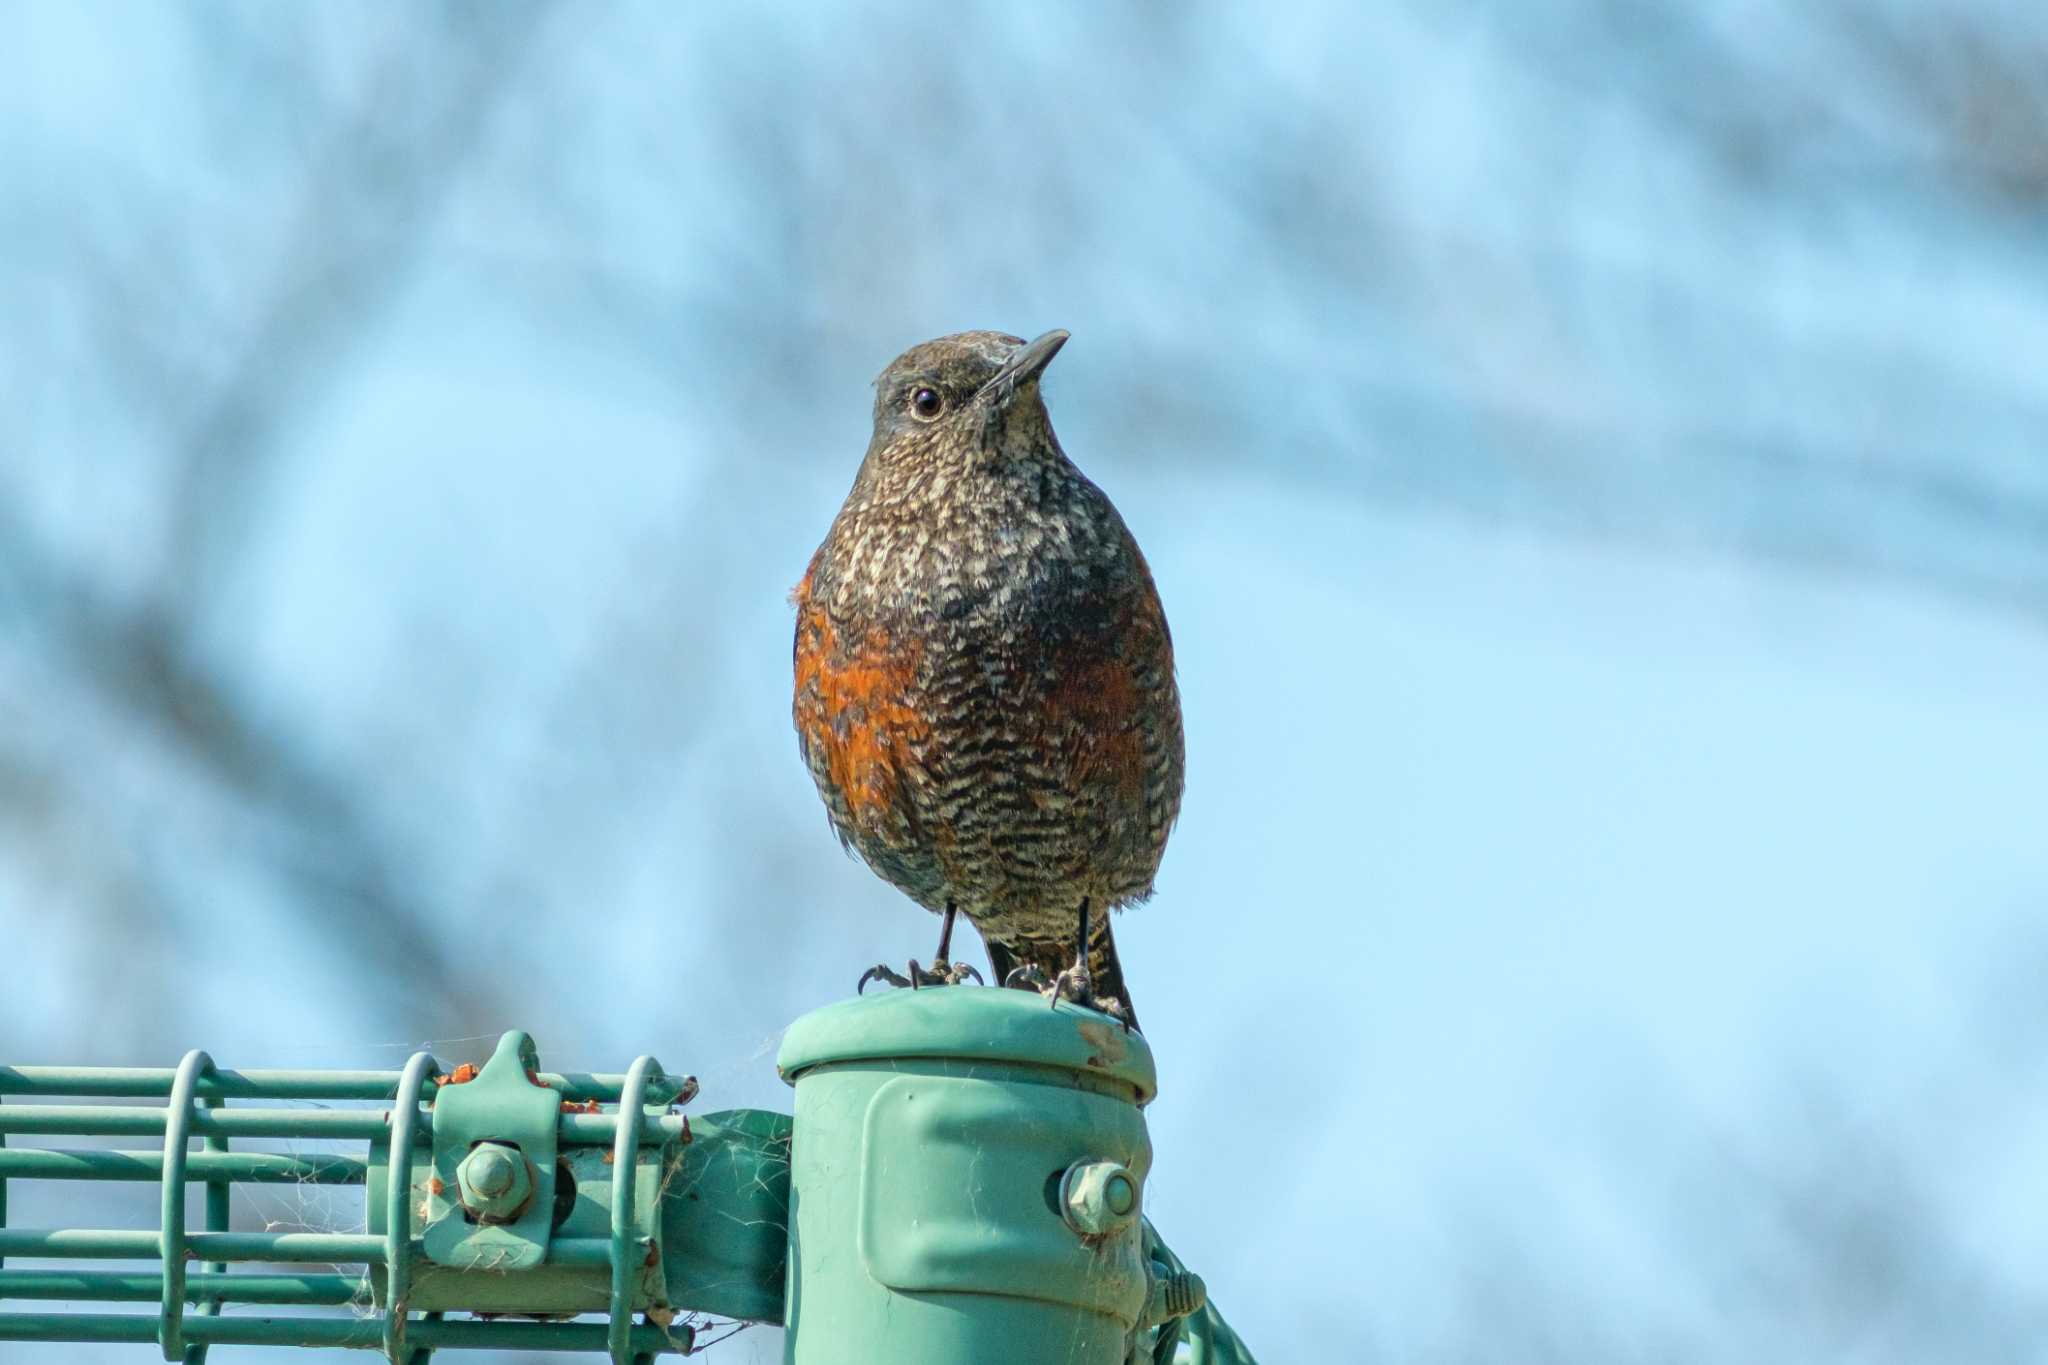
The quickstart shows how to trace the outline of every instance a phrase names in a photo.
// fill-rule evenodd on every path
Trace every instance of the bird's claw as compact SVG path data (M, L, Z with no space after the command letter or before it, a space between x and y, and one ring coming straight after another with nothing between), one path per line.
M856 991L857 995L864 994L865 987L872 981L882 981L894 987L909 987L913 985L913 981L883 964L878 964L864 972L858 981ZM916 970L915 962L911 967Z
M1054 1006L1063 998L1077 1003L1087 1004L1093 1000L1092 979L1084 963L1078 962L1059 973L1044 991Z
M1064 998L1076 1004L1103 1014L1117 1021L1127 1034L1133 1031L1130 1015L1117 997L1096 995L1084 986L1077 988L1070 987ZM1062 996L1055 994L1051 997L1055 1006ZM1062 973L1061 979L1067 978L1068 973Z
M883 964L878 964L864 973L857 984L857 994L863 994L867 984L879 980L893 987L915 989L926 986L948 986L961 984L970 979L979 984L985 984L980 972L969 963L950 963L944 959L936 959L928 971L913 959L908 965L908 975L900 973Z
M943 958L937 958L929 970L923 969L914 959L910 963L910 983L913 989L923 986L948 986L961 984L970 978L980 984L985 984L979 972L971 964L950 962Z
M1127 1035L1133 1031L1133 1024L1129 1013L1118 998L1103 996L1088 1002L1089 1006L1115 1019L1122 1027Z
M1022 964L1008 972L1003 983L1005 987L1034 990L1046 998L1051 1008L1065 1000L1107 1015L1120 1023L1126 1032L1132 1031L1130 1016L1120 1000L1110 996L1097 996L1092 989L1092 979L1084 964L1076 963L1049 980L1036 964Z

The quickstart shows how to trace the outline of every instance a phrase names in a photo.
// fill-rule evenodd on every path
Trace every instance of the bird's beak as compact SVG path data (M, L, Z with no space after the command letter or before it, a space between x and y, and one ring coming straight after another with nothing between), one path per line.
M1021 346L987 383L979 395L993 407L1006 406L1022 388L1038 378L1069 338L1070 333L1062 329L1054 329Z

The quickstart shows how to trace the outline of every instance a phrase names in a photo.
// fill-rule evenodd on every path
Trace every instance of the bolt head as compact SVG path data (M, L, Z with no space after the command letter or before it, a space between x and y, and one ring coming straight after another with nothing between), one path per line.
M457 1173L462 1205L481 1220L492 1222L511 1222L533 1195L532 1180L527 1161L517 1148L502 1143L484 1142L471 1149L458 1167Z
M488 1198L501 1197L512 1188L517 1178L517 1162L507 1151L496 1147L482 1147L469 1161L470 1184L474 1192Z
M1139 1194L1136 1177L1122 1165L1109 1161L1082 1161L1074 1164L1063 1174L1060 1190L1063 1217L1070 1227L1084 1238L1097 1239L1115 1234L1134 1223Z

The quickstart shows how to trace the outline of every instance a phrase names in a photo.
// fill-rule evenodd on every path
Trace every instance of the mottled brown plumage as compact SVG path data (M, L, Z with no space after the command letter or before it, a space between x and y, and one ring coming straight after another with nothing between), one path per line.
M794 717L801 748L838 836L889 882L935 913L955 905L981 932L1000 980L1015 965L1055 974L1073 960L1077 918L1084 900L1093 909L1087 965L1096 991L1129 1007L1107 911L1148 897L1182 796L1183 736L1168 627L1147 565L1114 506L1061 451L1039 392L1039 375L1067 336L1056 331L1029 344L999 332L970 332L929 341L903 354L878 378L872 441L847 498L795 592Z

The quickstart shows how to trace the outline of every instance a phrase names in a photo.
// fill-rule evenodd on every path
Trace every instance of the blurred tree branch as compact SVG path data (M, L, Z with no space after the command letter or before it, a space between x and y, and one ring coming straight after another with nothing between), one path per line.
M140 592L112 587L87 548L44 537L0 487L0 609L10 604L52 679L161 746L185 773L276 833L257 843L282 889L278 904L366 967L362 982L409 993L435 1029L491 1014L502 989L459 966L432 928L427 888L382 826L359 776L325 760L293 725L268 713L206 639L224 587L234 561L248 549L289 422L341 371L348 352L404 284L435 208L477 149L492 112L511 90L547 14L545 5L476 5L413 11L391 32L355 103L339 112L296 110L326 128L305 172L295 223L267 279L248 274L247 323L220 382L191 392L182 382L200 367L128 325L119 298L137 291L181 292L156 276L168 263L154 251L120 274L110 255L90 285L110 303L94 312L122 369L158 381L131 387L156 405L147 424L166 435L159 454L165 476L160 564ZM31 758L0 735L0 810L21 822L26 799L88 821L105 810L87 789L53 794L44 783L91 784L95 774L61 769L30 788ZM182 916L153 877L124 877L125 918L154 930ZM312 100L310 78L271 87L279 98ZM84 843L98 857L123 847L113 832ZM177 227L144 219L131 232L171 238ZM314 35L302 30L299 62L312 60Z
M1841 10L1836 19L1845 42L1866 61L1878 87L1917 123L1928 143L1937 177L1976 187L2015 210L2034 214L2048 202L2048 39L1967 7L1931 6L1892 16Z

